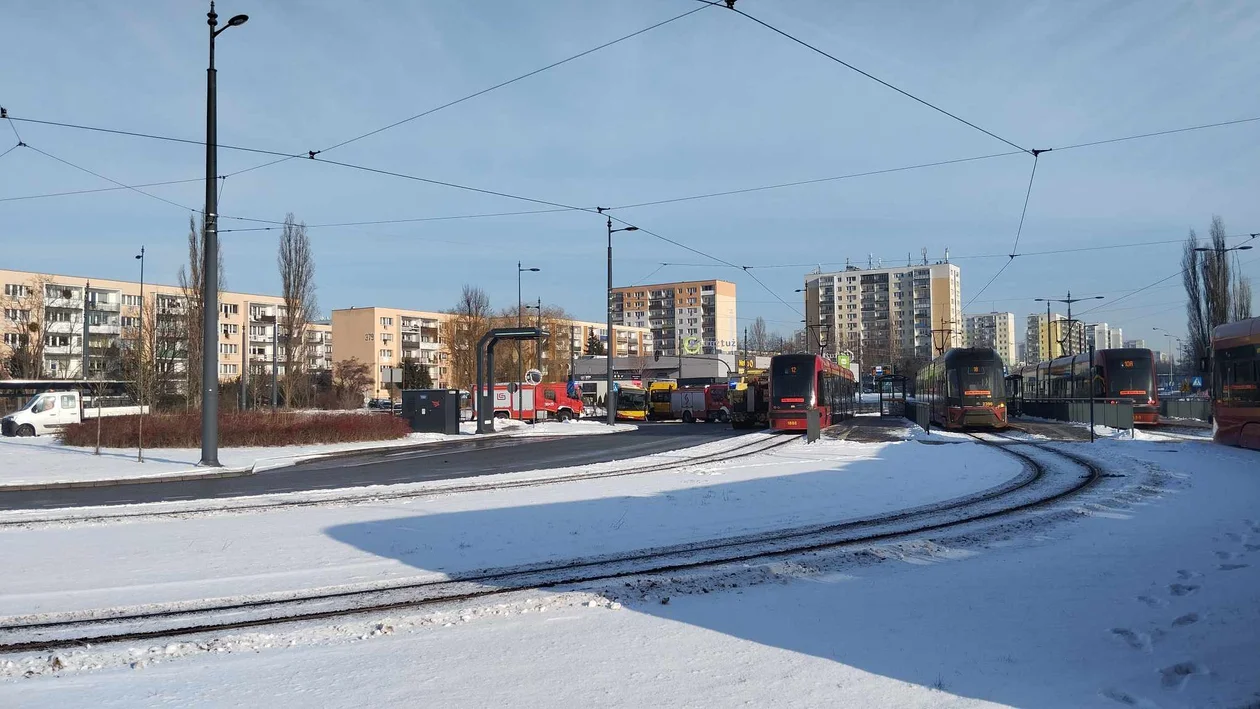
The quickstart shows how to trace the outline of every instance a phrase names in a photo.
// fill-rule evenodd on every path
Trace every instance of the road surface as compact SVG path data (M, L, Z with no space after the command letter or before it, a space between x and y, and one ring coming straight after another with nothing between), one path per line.
M640 426L637 431L604 435L472 439L455 443L441 443L409 451L385 450L349 455L239 477L25 491L0 492L0 510L20 510L146 503L234 497L372 485L398 484L471 477L597 463L664 452L698 445L740 434L728 425L704 424L655 423Z

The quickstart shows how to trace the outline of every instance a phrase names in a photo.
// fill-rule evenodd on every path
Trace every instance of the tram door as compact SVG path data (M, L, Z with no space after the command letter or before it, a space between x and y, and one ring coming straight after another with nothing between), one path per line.
M1019 375L1010 375L1005 377L1006 396L1007 404L1008 416L1022 416L1023 396L1023 378Z

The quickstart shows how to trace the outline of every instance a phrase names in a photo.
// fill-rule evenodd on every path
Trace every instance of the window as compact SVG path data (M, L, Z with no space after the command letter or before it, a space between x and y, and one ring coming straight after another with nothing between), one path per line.
M380 318L380 322L381 326L387 328L392 327L393 323L393 317L384 317L384 316Z
M52 347L68 347L70 344L70 337L66 335L59 335L51 334L45 336L45 345Z
M238 365L234 364L220 364L219 367L220 374L238 374Z
M240 330L238 325L234 324L225 324L221 326L223 331L224 335L234 335L239 334Z
M378 351L381 359L392 359L393 355L393 349L382 349Z
M544 399L551 401L556 401L556 396L554 390L550 389L545 389L544 392Z
M5 308L5 318L10 321L17 322L27 322L29 319L30 311L25 309Z
M219 350L220 354L229 354L234 355L238 354L238 345L230 343L219 343Z
M31 295L31 290L29 286L18 284L5 284L4 290L5 296L16 297L25 297Z
M122 305L127 306L137 307L141 305L141 297L138 295L122 295Z
M249 352L251 356L265 357L267 353L267 348L263 346L253 346L249 348Z
M239 315L239 306L236 304L225 303L220 306L224 317Z
M6 332L3 336L4 344L11 347L17 347L26 345L29 341L29 337L25 334Z

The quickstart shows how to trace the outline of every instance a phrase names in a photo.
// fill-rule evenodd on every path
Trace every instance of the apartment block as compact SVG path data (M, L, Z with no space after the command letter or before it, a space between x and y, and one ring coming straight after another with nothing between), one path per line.
M427 368L436 389L456 386L449 348L443 334L443 324L454 316L447 313L382 307L356 307L332 311L331 338L337 343L336 360L354 359L371 365L373 384L370 396L384 398L389 396L387 369L400 367L409 358ZM584 354L587 342L592 334L607 347L606 324L572 320L544 322L543 330L552 330L550 337L556 338L556 345L543 348L541 370L547 379L562 379L568 376L571 359ZM650 332L646 328L614 327L617 356L652 356ZM525 343L524 347L534 348L534 343ZM553 355L561 362L551 362Z
M614 330L618 326L650 330L653 351L673 356L681 351L686 354L717 354L738 352L739 340L736 312L736 284L720 280L701 280L614 288L611 297Z
M0 358L6 358L16 349L28 345L31 337L40 336L43 342L42 378L79 378L103 375L118 364L120 350L133 345L141 330L141 285L137 282L0 269L0 281L3 285ZM219 379L232 380L244 374L269 372L274 357L283 375L284 347L278 347L277 319L283 317L283 301L281 297L224 291L219 295ZM159 355L156 365L175 373L187 372L187 340L182 320L187 317L187 303L181 287L145 282L143 297L145 317ZM332 324L316 322L308 325L304 354L308 370L325 370L332 366ZM87 324L86 354L83 334L85 319Z
M964 315L964 341L963 346L993 348L1000 356L1009 368L1019 360L1015 350L1016 342L1016 321L1015 314L1010 312L990 312L992 313Z
M959 266L945 262L900 267L863 269L852 265L840 272L807 274L804 285L807 340L830 357L848 350L865 369L878 364L887 364L906 358L929 359L940 349L961 346L964 340L964 325L961 307L961 278Z
M1070 324L1066 317L1057 313L1052 313L1047 321L1047 315L1028 315L1025 340L1027 353L1027 362L1039 362L1070 354L1075 354L1088 351L1089 343L1087 334L1090 328L1077 321Z
M1107 323L1086 324L1086 346L1092 346L1096 349L1105 349L1120 348L1124 346L1121 328L1110 328Z

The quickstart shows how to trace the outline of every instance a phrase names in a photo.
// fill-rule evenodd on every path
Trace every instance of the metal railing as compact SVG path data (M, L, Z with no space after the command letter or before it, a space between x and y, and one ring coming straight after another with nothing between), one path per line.
M1134 429L1133 416L1133 404L1128 402L1114 403L1092 402L1088 399L1078 400L1073 399L1042 401L1023 399L1022 404L1022 415L1080 423L1091 423L1091 402L1093 407L1092 422L1096 425L1102 425L1125 430Z
M1211 420L1212 409L1211 400L1203 398L1196 398L1192 399L1160 399L1160 414L1167 417L1193 419L1207 421Z

